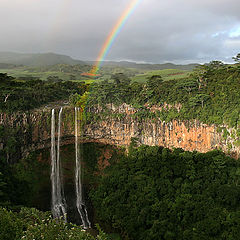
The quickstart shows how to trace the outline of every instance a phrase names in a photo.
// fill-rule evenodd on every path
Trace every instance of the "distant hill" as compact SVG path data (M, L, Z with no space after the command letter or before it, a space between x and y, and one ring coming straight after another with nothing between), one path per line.
M29 66L44 66L60 64L67 64L71 65L80 64L86 64L85 62L78 60L73 59L69 56L52 53L48 53L30 54L21 53L7 52L0 52L0 63Z
M117 62L113 61L106 61L101 64L104 66L116 66L120 67L133 68L145 70L154 70L173 69L186 70L190 71L194 69L195 67L199 65L199 64L196 63L184 65L177 65L172 63L158 64L146 64L124 61ZM91 64L95 64L94 63L93 61L87 61L87 63Z
M11 69L19 66L19 65L4 63L0 63L0 69Z

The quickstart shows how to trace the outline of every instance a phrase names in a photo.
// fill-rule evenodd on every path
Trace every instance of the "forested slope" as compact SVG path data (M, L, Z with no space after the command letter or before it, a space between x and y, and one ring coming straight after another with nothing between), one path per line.
M144 118L160 117L162 120L169 121L173 119L188 120L196 119L204 123L211 124L226 124L230 126L237 126L240 122L239 116L240 110L240 66L237 64L232 66L219 63L216 61L208 65L199 66L189 77L174 80L164 81L160 75L156 75L150 76L146 83L135 82L131 82L129 78L120 73L113 75L112 81L104 81L93 84L88 103L89 108L97 104L101 105L112 104L118 105L125 103L129 104L136 108L141 109L139 115ZM153 106L160 111L152 113L150 109Z
M195 240L206 239L210 240L225 239L233 240L239 238L240 221L240 207L239 203L240 193L239 179L240 169L239 161L234 160L217 151L213 151L205 154L197 153L185 152L180 149L176 149L172 152L167 149L156 147L141 146L140 148L135 148L133 143L128 156L124 155L116 157L112 159L112 165L107 168L104 173L99 179L99 184L96 189L93 189L91 194L98 217L98 221L107 225L120 232L125 239L133 239L152 240L161 239L168 240L172 239L183 240L187 240L191 239Z

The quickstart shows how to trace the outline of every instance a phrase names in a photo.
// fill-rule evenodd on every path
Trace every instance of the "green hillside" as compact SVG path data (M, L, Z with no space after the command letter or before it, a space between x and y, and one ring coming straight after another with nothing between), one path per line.
M152 118L157 117L165 121L169 121L174 119L187 120L197 119L205 123L223 124L224 123L230 126L236 126L240 124L240 119L239 115L240 111L240 64L232 65L217 64L214 62L210 64L202 66L191 73L184 72L183 75L175 73L171 70L158 71L136 76L133 81L122 74L114 75L111 81L105 81L97 83L92 87L92 91L90 95L89 104L98 104L103 105L107 103L112 103L118 105L123 103L127 103L141 109L136 114L136 118ZM146 106L156 105L161 108L164 104L168 104L169 108L160 110L153 113ZM169 75L169 71L174 75ZM180 106L180 108L172 106Z
M59 101L68 101L71 94L76 94L76 93L81 95L88 89L88 85L83 82L61 81L43 81L34 79L22 80L15 79L11 77L6 74L0 73L0 95L1 99L0 104L0 113L7 113L16 111L25 111L39 107L50 102Z
M54 77L66 81L70 80L73 81L83 81L92 82L96 80L91 77L81 75L82 73L89 72L92 68L92 64L96 63L93 61L87 61L86 63L78 60L75 60L68 56L51 53L37 54L26 54L6 52L0 52L0 73L7 73L13 77L22 79L31 78L38 78L42 80L48 80L49 77ZM97 80L106 80L110 80L112 75L118 73L122 73L136 82L145 82L151 76L160 74L164 80L171 80L184 78L188 76L188 73L198 64L176 65L171 63L161 64L140 64L132 62L123 61L121 62L103 62L103 65L99 71L100 76Z
M190 71L185 70L171 69L163 69L165 70L160 70L148 71L143 74L139 74L134 76L132 79L132 81L141 82L145 82L151 77L155 75L161 75L161 76L163 79L165 81L177 79L185 78L189 76Z
M118 156L112 157L111 164L105 171L99 180L99 185L91 191L91 195L98 219L98 221L107 226L111 225L116 231L121 232L123 239L138 240L230 240L239 239L240 217L239 199L240 193L240 188L238 183L240 166L238 161L225 156L223 153L216 151L206 153L186 152L180 149L176 149L172 151L161 147L142 146L138 148L132 144L127 155ZM112 164L114 159L117 164Z
M46 79L47 81L49 77L56 77L60 80L68 81L69 80L74 80L72 81L79 80L87 80L86 77L81 76L81 73L89 71L92 67L88 65L79 64L75 65L63 64L55 64L57 65L41 66L20 66L12 68L0 68L0 73L6 73L16 78L21 79L34 78L38 78L45 81Z
M132 68L144 70L154 70L173 69L186 70L190 71L194 69L195 67L199 65L200 64L192 63L194 64L179 65L171 63L158 64L144 63L139 63L124 61L114 62L116 61L104 61L103 63L102 61L102 66L122 67L127 68ZM96 62L90 61L89 61L86 63L93 64Z

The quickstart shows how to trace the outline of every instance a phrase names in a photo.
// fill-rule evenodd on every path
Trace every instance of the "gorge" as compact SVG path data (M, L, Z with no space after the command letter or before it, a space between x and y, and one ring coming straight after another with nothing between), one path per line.
M186 121L175 120L168 122L162 121L159 119L143 120L139 120L133 117L135 109L126 104L123 104L111 111L117 114L124 114L124 117L102 117L99 110L94 109L92 113L96 116L99 115L100 119L96 121L88 122L83 125L81 142L93 142L118 146L128 147L133 139L140 145L144 144L151 146L163 146L171 149L176 148L181 148L186 151L197 151L202 153L216 149L219 149L233 157L238 158L240 152L240 148L234 144L239 139L233 138L235 129L224 126L209 125L196 121ZM47 107L26 113L0 114L0 126L11 129L17 129L17 135L21 136L20 156L26 156L32 151L49 148L51 144L51 108ZM67 106L63 106L61 135L62 136L61 145L74 144L75 140L74 113L74 108ZM3 148L5 139L3 137L0 141L0 147Z
M50 151L51 153L52 208L53 216L58 218L62 216L66 218L67 209L70 211L71 219L76 222L83 223L83 227L87 229L91 226L88 216L87 209L88 201L87 205L82 197L83 191L89 192L89 175L96 174L95 172L87 170L88 177L82 182L82 175L81 171L82 165L86 168L86 162L91 161L85 153L84 163L81 163L83 156L82 149L80 152L80 145L85 144L94 143L100 146L110 146L127 149L133 141L139 146L144 145L165 147L171 149L180 148L186 151L195 151L204 153L216 149L220 149L233 157L238 158L240 149L233 144L229 147L236 139L231 138L234 129L228 129L229 133L226 138L223 130L219 131L219 126L203 124L198 121L183 121L175 120L168 122L161 121L160 119L142 120L135 119L134 114L138 111L125 103L117 107L112 105L107 105L107 109L113 114L103 117L102 113L104 112L102 108L98 108L86 109L85 118L79 108L68 106L50 106L25 113L1 114L0 123L4 128L17 130L14 134L18 137L19 142L16 146L19 155L11 156L11 159L27 159L29 155L34 152L38 152L35 158L29 161L37 161L44 166L38 168L43 169L39 171L33 170L39 179L43 173L45 181L39 183L39 192L37 196L42 200L33 200L34 204L42 209L48 209L49 193L45 193L50 190L47 186L49 177L46 171L50 168ZM98 169L93 171L101 172L105 167L109 165L108 159L112 156L111 149L103 148L101 155L95 154L98 159ZM86 117L88 112L100 118L90 121ZM7 138L2 138L0 145L3 148L6 144ZM64 156L64 162L60 164L60 154ZM60 172L62 167L64 172L62 177ZM64 196L64 191L67 195L67 201ZM93 148L91 151L100 151ZM78 211L80 218L76 216ZM91 213L91 220L94 214ZM58 120L55 122L55 116ZM27 163L31 165L35 163Z
M110 81L96 81L92 86L85 84L73 85L70 92L66 83L31 83L26 82L26 89L31 84L36 84L36 101L43 96L45 89L37 90L43 86L47 87L50 97L54 84L57 97L62 96L56 103L44 98L44 104L34 105L35 109L28 102L21 102L14 98L2 107L3 111L0 114L0 136L1 166L0 181L6 200L3 206L11 204L18 210L21 205L30 208L34 207L46 213L52 208L52 216L58 219L67 216L61 223L83 225L77 229L93 227L97 222L108 233L117 233L124 239L194 239L193 236L200 236L204 239L212 239L208 236L224 236L234 231L240 210L238 205L240 193L239 183L240 169L239 165L240 137L238 104L233 105L227 91L234 91L225 79L232 82L233 78L226 78L223 74L236 74L234 99L238 99L238 68L219 71L217 78L211 70L203 82L191 78L179 80L163 81L160 76L153 76L145 83L132 83L120 73ZM4 89L5 93L13 83L9 80ZM18 111L14 110L19 103L23 103ZM16 80L14 84L20 84ZM190 85L191 89L185 88Z

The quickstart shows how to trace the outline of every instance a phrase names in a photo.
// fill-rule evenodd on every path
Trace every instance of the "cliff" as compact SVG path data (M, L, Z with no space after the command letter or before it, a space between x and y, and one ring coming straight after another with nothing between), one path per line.
M111 118L111 115L105 119L84 126L84 135L86 139L98 141L102 143L126 147L130 145L132 137L139 145L143 144L151 146L161 146L172 149L175 148L181 148L186 151L196 151L204 153L216 149L220 149L227 154L235 158L238 158L240 153L239 136L237 136L237 130L233 128L229 128L226 126L219 126L203 124L197 120L191 121L185 121L175 120L168 122L164 122L157 118L147 119L136 118L134 115L137 111L133 108L125 104L124 104L117 108L108 106L115 115L120 114L124 114L124 117L119 117Z
M174 120L167 123L158 119L141 119L134 117L136 110L125 104L118 107L110 107L111 111L115 116L111 115L99 118L98 122L90 119L83 129L83 142L95 142L126 147L130 145L132 137L139 145L144 144L152 146L161 146L169 148L181 148L188 151L193 151L206 152L215 149L220 149L233 157L238 158L240 153L239 140L236 129L231 129L226 126L217 126L204 124L198 121L184 121ZM0 114L0 125L7 129L12 129L14 134L18 136L20 146L19 150L21 156L25 156L30 152L36 150L50 147L51 131L51 107L47 107L26 113ZM66 145L74 143L74 109L66 105L63 110L61 134L62 136L62 145ZM6 146L7 136L0 136L0 147L3 148ZM91 113L98 116L103 110L92 109ZM58 108L56 111L56 126L57 120ZM124 117L120 117L121 113Z

